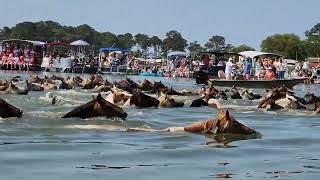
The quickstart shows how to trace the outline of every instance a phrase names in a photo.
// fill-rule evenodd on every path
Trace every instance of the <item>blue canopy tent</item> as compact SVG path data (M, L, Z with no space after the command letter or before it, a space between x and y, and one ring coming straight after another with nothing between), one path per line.
M119 48L108 47L110 48L102 48L98 51L101 53L112 52L116 51L120 51L125 54L129 52L128 50L124 50Z

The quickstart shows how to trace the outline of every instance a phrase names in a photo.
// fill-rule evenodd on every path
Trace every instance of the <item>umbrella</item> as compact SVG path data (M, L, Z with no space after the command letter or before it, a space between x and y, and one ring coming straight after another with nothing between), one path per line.
M70 45L77 46L87 46L91 45L87 42L83 40L79 40L75 41L71 43L70 44Z

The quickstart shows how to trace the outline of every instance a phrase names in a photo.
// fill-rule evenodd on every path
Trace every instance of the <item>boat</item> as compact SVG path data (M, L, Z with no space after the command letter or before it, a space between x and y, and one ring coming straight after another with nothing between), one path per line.
M87 42L82 40L78 40L69 44L60 42L56 42L46 43L45 48L45 54L43 58L41 66L43 70L48 71L58 72L73 73L87 73L92 74L97 72L98 68L97 63L93 57L94 57L90 44Z
M1 69L6 70L23 70L36 71L40 71L41 69L40 65L41 65L44 48L45 43L40 41L27 40L17 39L10 39L6 40L1 41L1 48L3 52L0 54L6 54L9 56L11 53L13 56L17 55L24 58L24 59L28 58L29 59L29 63L28 64L29 68L24 67L20 69L19 66L12 66L14 65L6 66L1 66ZM17 62L10 61L12 62L8 64L16 64ZM1 61L2 56L0 60ZM27 63L26 60L25 63Z
M212 86L225 87L229 87L236 86L234 87L252 88L256 88L261 89L278 87L283 86L290 88L292 88L297 85L303 83L308 78L296 78L292 79L272 80L227 80L213 79L209 79L208 81L208 85Z
M127 71L128 69L126 64L121 64L121 62L124 62L127 55L129 51L118 48L110 47L106 47L108 48L100 48L99 51L98 68L98 72L102 74L127 74ZM115 53L119 55L120 55L121 58L116 60L118 60L118 62L114 62L106 65L105 63L107 59L107 58L111 53Z
M147 76L158 77L162 77L165 76L161 73L140 73L139 76Z

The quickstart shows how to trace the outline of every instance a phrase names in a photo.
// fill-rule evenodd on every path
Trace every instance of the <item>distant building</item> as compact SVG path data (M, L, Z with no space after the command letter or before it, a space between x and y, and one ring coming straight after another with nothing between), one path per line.
M319 67L320 63L320 57L309 57L308 60L309 64L309 68L315 67Z
M320 63L320 57L308 57L308 62L311 63Z

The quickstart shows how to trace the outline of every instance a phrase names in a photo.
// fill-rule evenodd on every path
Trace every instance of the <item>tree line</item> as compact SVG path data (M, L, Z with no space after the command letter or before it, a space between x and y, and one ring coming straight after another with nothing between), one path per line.
M249 50L254 50L254 48L244 44L236 47L231 44L227 43L224 36L214 35L203 45L197 41L189 42L184 38L180 32L173 30L166 33L164 38L162 39L157 36L140 33L134 35L130 33L120 34L115 34L111 32L99 32L87 24L80 25L75 27L62 25L57 22L49 21L42 21L38 22L24 22L16 24L15 26L10 28L6 26L0 29L0 39L22 39L37 40L47 42L64 42L68 43L80 39L84 40L94 45L95 49L98 49L102 47L116 47L128 50L135 49L134 52L136 56L147 56L148 52L152 51L155 56L165 56L169 50L178 51L188 50L193 54L203 51L210 51L214 50L238 52ZM305 32L306 39L304 40L294 34L277 34L267 37L261 44L261 50L280 54L288 58L303 60L307 57L318 57L320 49L320 23Z

